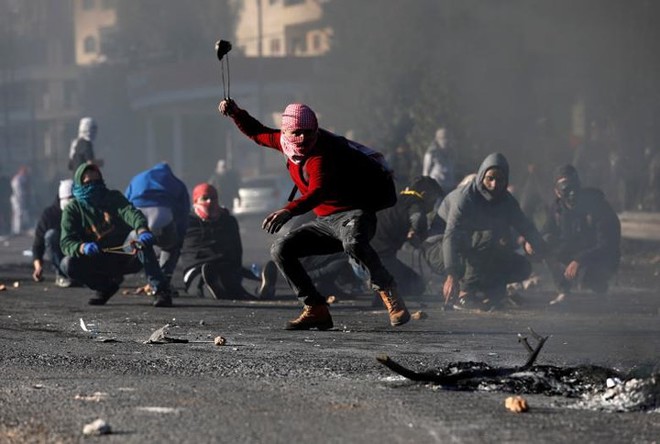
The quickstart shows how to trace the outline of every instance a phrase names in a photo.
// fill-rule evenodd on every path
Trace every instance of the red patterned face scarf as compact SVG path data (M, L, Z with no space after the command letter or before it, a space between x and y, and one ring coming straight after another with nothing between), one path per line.
M282 146L283 152L288 159L297 164L313 149L316 143L318 135L318 123L315 113L308 106L301 104L290 104L286 108L282 116L281 135L280 141ZM291 132L296 132L300 134L291 134Z
M192 195L193 201L193 207L195 214L203 220L213 220L218 218L220 214L220 207L218 203L218 197L216 189L211 185L207 183L201 183L194 187Z

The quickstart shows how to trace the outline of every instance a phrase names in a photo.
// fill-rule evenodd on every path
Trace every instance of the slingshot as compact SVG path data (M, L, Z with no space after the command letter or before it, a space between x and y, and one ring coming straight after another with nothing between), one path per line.
M217 57L220 62L221 66L221 75L223 87L223 92L225 100L230 98L230 87L229 64L228 54L232 47L230 41L220 40L215 43L215 48ZM225 69L227 72L227 79L225 85Z
M136 240L132 240L125 244L118 246L114 247L110 247L102 249L102 252L107 253L128 255L132 256L138 254L138 252L142 250L144 246L142 243Z

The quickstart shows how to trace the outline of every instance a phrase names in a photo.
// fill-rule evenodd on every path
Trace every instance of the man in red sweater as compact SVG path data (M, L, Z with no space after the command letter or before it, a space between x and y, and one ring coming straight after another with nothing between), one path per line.
M302 195L265 218L261 227L270 233L277 233L290 218L313 210L317 218L291 231L274 242L271 248L271 256L297 296L305 303L302 315L286 324L288 330L329 329L333 327L333 322L325 299L316 288L300 262L301 257L345 252L370 272L372 288L379 294L388 310L391 326L399 326L409 321L410 315L403 301L397 294L395 281L369 243L376 230L376 208L370 207L376 199L364 195L360 184L370 180L358 166L345 158L345 150L338 149L338 144L347 143L345 139L319 128L316 115L308 106L301 104L289 104L282 115L281 130L266 127L239 107L232 99L220 101L218 108L221 114L230 116L240 130L257 144L280 151L286 156L288 172Z

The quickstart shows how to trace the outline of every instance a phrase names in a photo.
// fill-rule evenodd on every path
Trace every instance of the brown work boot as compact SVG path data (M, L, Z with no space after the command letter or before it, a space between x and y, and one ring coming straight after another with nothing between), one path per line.
M391 289L389 290L382 290L378 292L379 295L388 311L390 322L392 326L399 326L407 323L410 319L410 314L405 305L403 299L399 297L395 289Z
M320 330L327 330L333 327L333 322L327 305L323 304L324 305L305 305L303 311L297 319L287 322L286 330L308 330L312 328L316 328Z

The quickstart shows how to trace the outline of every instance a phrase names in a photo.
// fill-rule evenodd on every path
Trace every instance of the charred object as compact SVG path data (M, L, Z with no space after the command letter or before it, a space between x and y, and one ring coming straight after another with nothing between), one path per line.
M534 365L543 347L549 336L541 336L530 328L529 333L536 343L533 347L527 337L519 334L518 341L527 349L528 357L523 365L516 367L495 367L479 362L463 362L451 363L443 368L436 370L417 371L406 367L385 355L381 355L376 358L379 362L394 372L412 381L435 385L451 390L468 390L499 391L523 394L534 394L557 395L572 397L579 397L604 387L608 378L622 378L619 373L611 369L589 365L567 368Z

